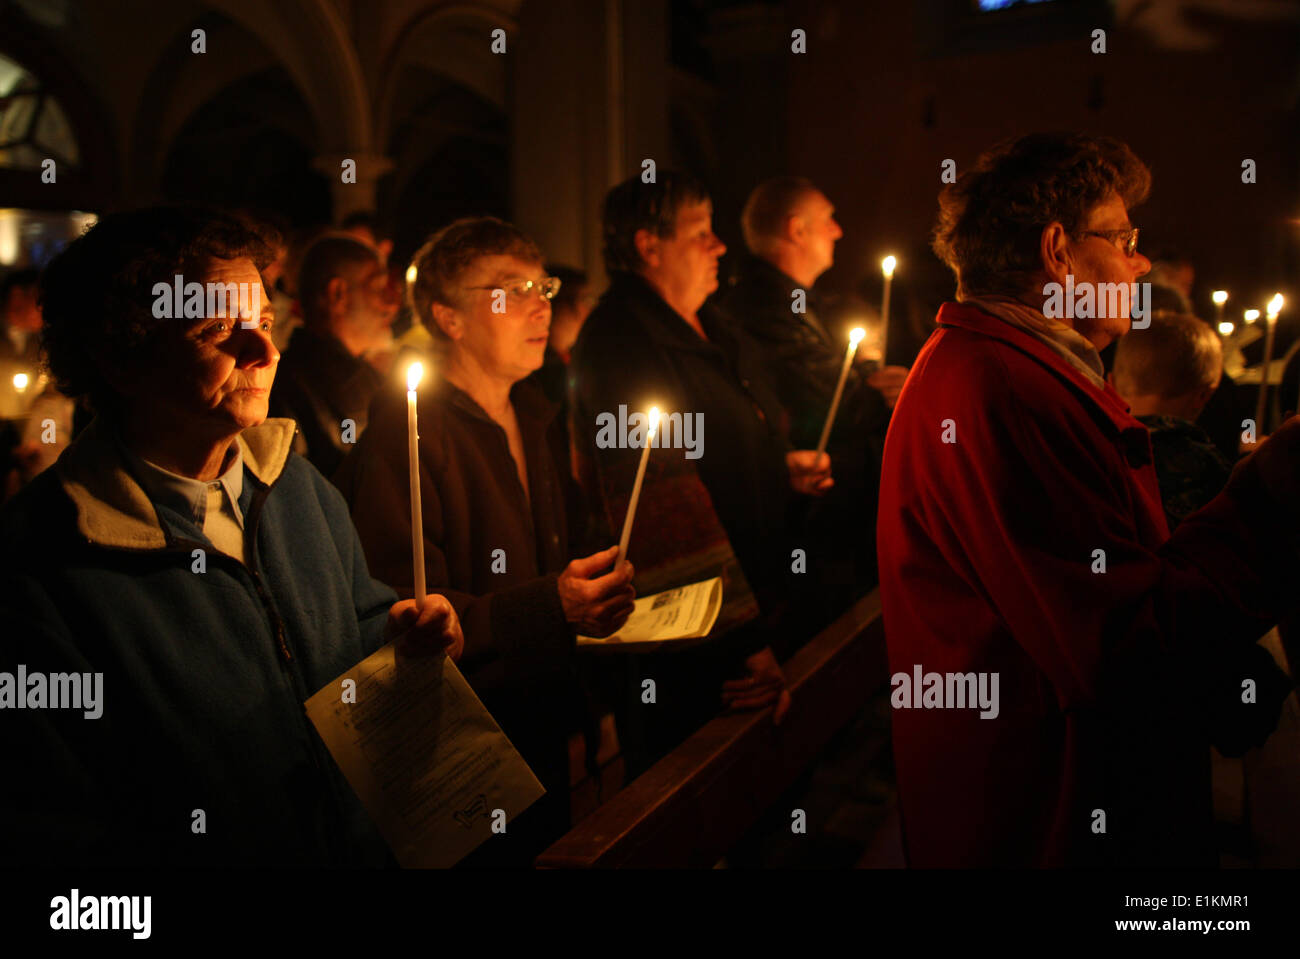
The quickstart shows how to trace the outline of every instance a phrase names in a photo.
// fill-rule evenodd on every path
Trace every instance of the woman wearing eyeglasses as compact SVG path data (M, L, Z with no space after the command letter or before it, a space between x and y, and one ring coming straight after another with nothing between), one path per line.
M511 224L486 217L459 220L432 236L413 258L412 309L433 337L437 354L434 383L419 392L420 466L427 580L431 591L446 594L462 618L467 642L461 669L547 789L547 795L477 854L479 862L525 864L568 828L568 707L577 691L571 680L575 633L606 637L625 623L633 602L630 564L610 573L617 547L569 561L582 532L564 504L572 486L560 424L540 388L524 380L543 364L557 279L545 275L541 253L533 241ZM366 434L338 476L373 572L404 596L412 594L406 402L399 390L376 399Z
M981 714L957 697L945 703L895 696L892 726L905 849L912 867L1205 866L1215 863L1208 745L1223 726L1270 730L1287 690L1266 688L1252 644L1296 605L1300 531L1300 422L1285 426L1235 471L1223 493L1168 532L1147 430L1105 380L1098 352L1120 336L1149 335L1099 292L1104 285L1129 287L1149 270L1128 213L1147 196L1151 174L1128 146L1111 138L1040 133L1003 144L985 154L941 194L934 249L957 275L957 302L943 305L894 411L884 450L878 532L882 606L892 671L907 675L988 677L999 682L999 705ZM1049 288L1094 289L1096 309L1049 317Z

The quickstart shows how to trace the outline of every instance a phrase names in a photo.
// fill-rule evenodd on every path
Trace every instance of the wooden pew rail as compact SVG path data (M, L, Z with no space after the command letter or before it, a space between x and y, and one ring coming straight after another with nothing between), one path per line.
M889 680L878 591L872 591L782 664L794 704L780 727L772 724L771 709L718 716L575 826L537 858L536 865L541 868L710 868L722 858L814 760L838 730L848 724L870 697Z

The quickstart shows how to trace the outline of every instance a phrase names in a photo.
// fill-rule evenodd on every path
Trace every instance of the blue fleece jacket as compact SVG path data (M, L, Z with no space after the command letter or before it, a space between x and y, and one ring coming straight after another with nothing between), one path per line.
M379 647L393 591L371 578L343 499L306 460L292 453L293 421L274 419L242 433L246 565L216 550L191 518L152 503L131 471L107 423L95 422L0 515L0 673L102 673L102 716L89 720L82 710L0 708L0 743L6 783L0 799L0 860L56 865L379 865L392 863L385 846L310 724L303 703L309 696ZM204 549L206 571L197 572L196 549Z

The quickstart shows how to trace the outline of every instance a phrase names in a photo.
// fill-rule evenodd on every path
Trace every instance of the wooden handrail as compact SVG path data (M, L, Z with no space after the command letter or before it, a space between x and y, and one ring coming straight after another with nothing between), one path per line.
M869 697L887 681L888 670L878 590L871 592L809 642L783 666L794 704L780 727L773 726L770 710L722 715L709 722L541 854L535 864L541 868L599 868L710 867L728 851L814 760L833 735L853 718Z

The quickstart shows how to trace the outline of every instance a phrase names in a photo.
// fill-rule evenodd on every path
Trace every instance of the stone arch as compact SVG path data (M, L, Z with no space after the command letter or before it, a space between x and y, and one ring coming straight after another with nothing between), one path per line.
M438 63L433 70L506 111L509 75L509 60L490 53L489 42L490 31L499 28L505 30L508 44L518 35L518 20L501 9L484 4L452 1L433 4L409 19L399 32L397 41L388 53L377 81L376 134L375 145L381 147L387 143L398 120L399 100L403 67L423 61L428 67L436 57ZM435 29L458 26L467 31L471 26L483 28L482 46L461 48L449 43L444 51L437 48Z

